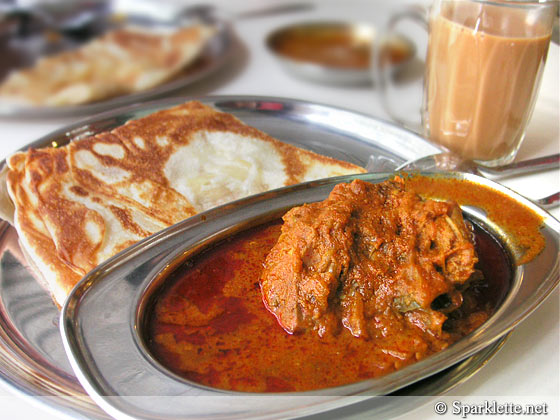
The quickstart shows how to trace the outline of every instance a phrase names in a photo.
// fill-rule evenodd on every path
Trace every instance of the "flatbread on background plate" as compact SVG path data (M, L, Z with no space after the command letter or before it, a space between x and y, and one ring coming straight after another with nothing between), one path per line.
M200 212L230 201L276 188L319 178L365 172L362 167L316 154L279 141L227 114L195 101L169 108L127 123L110 131L74 141L60 148L31 149L13 155L7 159L6 186L13 208L13 222L23 247L58 305L62 305L67 295L79 279L101 262L138 241L162 229Z
M0 102L26 106L58 106L83 104L122 95L140 92L157 86L172 78L195 61L216 31L215 27L199 24L174 30L154 30L136 27L125 27L110 31L78 48L42 58L31 67L12 71L0 85Z

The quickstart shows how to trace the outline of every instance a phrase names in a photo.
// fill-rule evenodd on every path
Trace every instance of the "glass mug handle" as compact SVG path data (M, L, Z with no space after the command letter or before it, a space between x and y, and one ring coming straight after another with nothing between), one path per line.
M389 45L391 40L395 38L397 25L405 20L410 20L418 25L428 33L428 9L420 5L411 5L405 9L394 14L390 17L384 29L378 42L375 43L373 56L374 60L373 70L374 74L374 84L379 93L382 107L392 120L414 131L421 133L423 132L422 122L415 120L409 120L398 114L393 107L389 98L390 94L388 90L391 85L395 70L390 68L391 66L385 65L386 60L385 52L390 51ZM416 111L416 116L421 115L421 102Z

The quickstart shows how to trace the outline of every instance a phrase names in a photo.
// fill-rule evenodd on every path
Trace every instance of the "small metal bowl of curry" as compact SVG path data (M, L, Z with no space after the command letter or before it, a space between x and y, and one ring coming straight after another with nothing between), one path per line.
M229 418L257 418L265 415L289 417L299 413L316 413L350 404L345 395L385 395L443 375L438 391L422 389L416 395L447 390L446 383L468 378L499 346L499 340L533 311L559 284L560 223L534 204L498 184L475 175L456 173L412 175L406 182L422 197L453 200L460 204L464 217L476 226L474 233L482 242L477 252L486 265L486 275L494 281L474 292L485 294L483 305L490 305L489 318L464 337L428 357L380 375L362 375L358 364L357 375L339 382L299 387L283 382L277 374L267 375L266 365L288 366L289 371L319 368L328 374L340 368L346 359L333 363L337 356L314 334L288 334L277 323L260 298L259 281L260 261L274 244L279 230L278 219L292 207L324 200L340 183L349 183L356 179L377 185L395 175L373 173L320 180L263 193L196 215L133 246L90 272L72 292L62 311L61 328L64 344L72 366L84 387L98 404L116 418L174 419L184 415ZM306 346L313 350L316 366L303 366L289 357L295 347L305 350ZM394 407L387 398L374 400L386 416L401 414L407 403ZM255 365L266 366L262 378L252 378L238 371L250 361ZM363 339L347 335L340 351L353 351ZM270 335L283 341L276 346L266 341ZM230 373L231 380L225 386L217 379ZM240 326L250 334L242 336L235 335ZM308 398L294 398L293 388ZM231 283L236 275L249 280ZM322 356L331 361L321 366ZM173 354L169 349L178 350L181 355Z
M271 33L266 40L266 46L274 55L288 72L294 75L305 79L328 84L348 85L365 84L371 82L375 68L373 55L376 39L376 31L374 27L368 24L337 22L323 22L317 21L300 23L280 28ZM393 71L401 68L415 56L415 47L405 36L399 36L386 41L383 55Z

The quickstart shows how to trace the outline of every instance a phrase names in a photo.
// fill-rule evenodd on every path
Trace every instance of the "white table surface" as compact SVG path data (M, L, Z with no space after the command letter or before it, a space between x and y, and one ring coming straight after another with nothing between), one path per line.
M379 118L390 119L381 106L377 91L373 86L347 87L334 87L315 84L297 79L285 73L264 46L264 39L269 31L284 24L305 20L323 18L371 22L378 26L382 25L390 12L408 3L402 0L394 1L357 0L345 1L316 1L313 10L237 21L234 27L244 47L223 70L176 94L181 96L226 95L260 95L293 98L334 105L369 114ZM455 388L447 395L429 400L415 411L400 417L406 419L454 418L449 412L444 417L434 413L434 402L444 399L450 406L455 400L467 403L482 403L486 400L497 400L501 403L547 403L549 419L559 418L559 293L557 288L550 297L526 320L517 327L499 353L475 376ZM521 160L560 152L560 130L559 45L551 43L541 89L525 140L516 159ZM42 120L18 120L0 119L0 160L27 143L80 118ZM56 413L48 412L32 399L16 396L2 383L0 389L0 419L60 419ZM499 181L505 185L529 197L539 197L560 190L560 169L548 172ZM397 91L397 100L413 111L419 102L418 80ZM265 0L240 2L224 0L218 3L220 7L236 10L236 3L247 9L273 3ZM421 55L427 38L420 31L405 24L401 30L406 31L420 44L419 50ZM560 209L552 209L551 215L560 218Z

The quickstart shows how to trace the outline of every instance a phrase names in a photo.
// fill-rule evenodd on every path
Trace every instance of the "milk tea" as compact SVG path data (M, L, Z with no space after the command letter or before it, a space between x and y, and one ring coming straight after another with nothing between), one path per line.
M551 33L545 25L534 24L525 11L493 5L458 1L444 3L439 11L430 19L430 35L427 55L423 117L427 135L434 141L468 158L498 164L512 160L523 139L525 129L532 111L545 62Z

